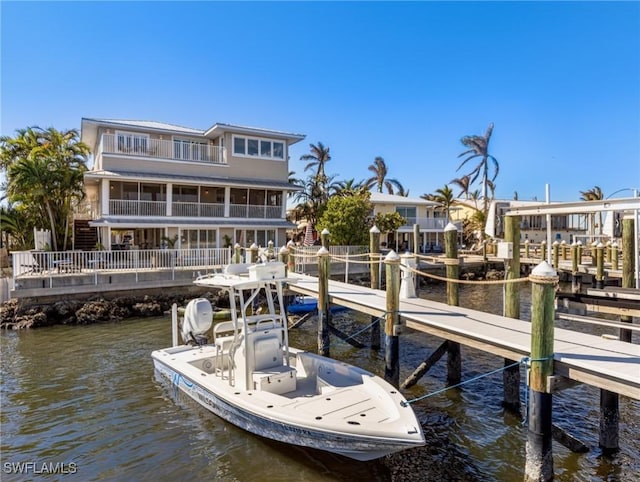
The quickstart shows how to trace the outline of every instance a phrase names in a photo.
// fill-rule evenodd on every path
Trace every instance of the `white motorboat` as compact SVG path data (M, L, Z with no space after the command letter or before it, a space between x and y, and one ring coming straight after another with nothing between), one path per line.
M216 323L210 344L204 336L212 324L212 308L207 299L192 300L187 306L180 331L185 344L177 345L177 316L174 312L174 346L151 352L156 371L204 407L229 422L252 433L279 441L326 451L365 461L424 444L424 434L412 409L397 389L379 377L357 367L288 346L286 310L276 310L274 299L283 307L283 283L294 281L285 278L284 263L274 262L248 267L248 274L239 274L232 264L226 273L200 277L195 281L197 285L223 289L229 293L231 320ZM269 313L251 314L255 298L261 294L265 296Z

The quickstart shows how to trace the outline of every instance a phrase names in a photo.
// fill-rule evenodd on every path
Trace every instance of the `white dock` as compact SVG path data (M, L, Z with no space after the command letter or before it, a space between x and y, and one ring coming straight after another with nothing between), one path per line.
M400 314L407 327L516 361L530 355L531 331L529 322L449 305L418 298L400 300ZM554 344L554 374L629 397L640 401L640 346L574 331L556 328ZM329 301L373 316L384 316L386 308L386 291L334 281L329 281ZM288 288L297 293L318 297L318 278L296 274L289 275L296 280Z

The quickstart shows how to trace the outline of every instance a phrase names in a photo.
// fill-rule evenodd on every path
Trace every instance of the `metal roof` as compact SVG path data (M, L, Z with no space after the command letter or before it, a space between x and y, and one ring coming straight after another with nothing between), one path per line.
M419 198L411 198L403 196L396 195L376 192L372 192L370 197L370 201L375 204L381 204L383 203L399 205L414 205L433 206L435 207L440 206L440 203Z
M110 124L133 127L144 129L163 130L200 135L204 135L204 130L181 126L173 124L154 121L136 120L111 119L82 118L84 120L101 124Z

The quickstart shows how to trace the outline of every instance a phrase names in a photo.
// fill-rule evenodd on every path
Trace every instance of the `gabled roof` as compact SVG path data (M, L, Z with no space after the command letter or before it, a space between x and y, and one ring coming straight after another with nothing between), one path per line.
M375 204L382 204L405 205L417 205L439 207L440 203L419 198L411 198L403 196L389 194L376 192L371 193L370 201Z

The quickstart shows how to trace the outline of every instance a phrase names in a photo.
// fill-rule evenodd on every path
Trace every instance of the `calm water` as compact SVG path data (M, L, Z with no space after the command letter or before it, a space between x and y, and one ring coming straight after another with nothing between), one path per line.
M112 324L75 327L56 327L20 332L1 333L2 363L1 421L2 481L25 480L120 480L321 481L392 480L392 473L381 461L362 463L324 453L288 446L253 436L233 427L155 379L149 352L170 345L171 331L168 319L141 319ZM419 453L408 451L400 457L406 464L393 480L522 480L527 429L501 409L501 373L464 387L431 397L413 405L424 427L429 446ZM577 387L554 397L554 421L593 448L589 454L573 454L554 442L555 480L608 481L640 480L640 403L620 398L621 423L621 452L612 458L602 456L598 449L599 390L587 387ZM401 337L402 380L408 375L440 341L413 333ZM463 286L460 294L463 306L499 313L503 310L500 286L478 288ZM332 355L381 374L384 367L383 354L366 349L357 350L332 337ZM463 347L463 379L501 367L503 360ZM406 394L408 400L444 387L445 364L443 359L421 382ZM311 321L291 333L292 345L313 350L316 340L315 323ZM10 474L11 468L21 463L33 463L40 473L53 466L70 473L63 475L36 475L31 465L27 474ZM362 328L369 318L346 314L337 319L343 329L356 322ZM425 297L438 300L444 299L443 287L430 287ZM523 289L522 317L527 317L529 287ZM592 325L580 325L584 331L604 330Z

